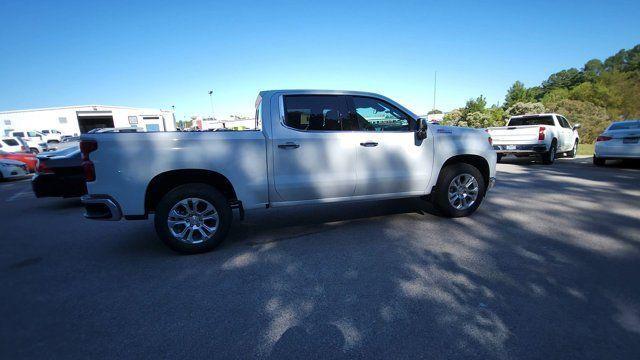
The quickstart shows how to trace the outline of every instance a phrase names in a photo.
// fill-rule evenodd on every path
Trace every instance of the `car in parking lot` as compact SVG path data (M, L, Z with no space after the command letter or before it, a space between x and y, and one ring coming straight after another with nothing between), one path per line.
M498 154L498 162L503 156L512 155L521 157L535 155L540 156L544 164L552 164L555 160L558 153L564 153L570 157L576 157L579 143L579 136L577 130L581 124L571 125L564 116L557 114L531 114L511 117L505 127L491 127L486 129L492 138L494 148Z
M32 179L32 189L36 197L79 197L86 194L86 185L82 165L80 149L76 147L71 147L65 149L40 155L38 157L38 164L35 176Z
M80 144L89 195L82 196L87 218L107 220L143 219L153 212L157 235L171 248L179 252L194 253L211 250L223 241L230 227L233 209L237 209L242 219L245 209L253 209L319 203L429 196L443 215L451 217L467 216L474 213L495 181L496 154L486 133L477 129L429 125L404 107L382 95L360 92L302 90L276 90L261 92L256 101L256 124L262 124L261 131L108 133L84 134Z
M593 163L598 166L605 165L607 160L630 159L640 159L640 120L628 120L624 121L614 122L608 126L602 134L597 137L593 157Z
M24 177L29 174L26 164L16 160L6 159L0 159L0 181L5 180Z
M14 160L19 161L26 164L28 172L35 172L37 164L37 159L35 155L31 153L17 152L8 152L0 149L0 159Z
M7 152L31 152L27 144L18 138L10 137L4 137L0 139L0 149Z

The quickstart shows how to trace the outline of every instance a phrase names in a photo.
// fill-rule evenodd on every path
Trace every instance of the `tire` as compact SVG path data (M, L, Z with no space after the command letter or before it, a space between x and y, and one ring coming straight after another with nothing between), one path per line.
M30 152L34 154L39 154L39 152L37 148L30 148Z
M568 157L571 158L575 158L577 154L578 150L579 143L577 139L574 144L574 145L573 149L569 152L567 154Z
M442 169L432 199L434 206L446 217L463 217L468 216L474 213L480 205L485 195L486 189L486 185L483 177L480 171L475 167L466 163L458 163L449 165ZM454 190L454 180L463 175L469 175L474 178L477 185L477 191L475 200L468 208L458 208L454 205L456 202L455 198L453 205L449 198L450 190Z
M593 164L596 166L602 166L606 165L606 161L605 159L594 156L593 157Z
M543 164L548 165L549 165L553 164L556 158L557 154L557 147L556 142L554 139L549 149L546 153L542 154L542 160Z
M158 237L170 248L175 251L186 254L204 253L212 250L224 241L230 228L232 219L232 210L226 198L217 190L213 187L202 183L191 183L176 187L165 195L157 205L155 214L154 223ZM190 226L184 226L184 231L182 224L174 225L173 232L185 232L189 238L181 240L173 235L168 222L170 213L173 208L180 217L171 217L178 222L193 221L194 227L201 224L200 229L211 228L215 222L215 230L210 237L205 237L203 230L189 230ZM217 221L198 219L197 211L208 205L212 205L217 216ZM190 201L186 199L191 199L191 206L186 206ZM197 209L192 212L187 207Z
M497 158L496 159L497 163L500 163L504 155L502 154L497 154Z

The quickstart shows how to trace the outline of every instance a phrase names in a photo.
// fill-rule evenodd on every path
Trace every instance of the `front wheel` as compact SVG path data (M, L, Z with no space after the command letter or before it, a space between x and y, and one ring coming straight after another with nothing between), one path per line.
M572 150L568 153L568 157L573 158L575 158L577 154L578 150L579 143L577 139L574 144L574 146Z
M37 154L35 155L39 154L39 150L36 148L30 148L30 152L33 154Z
M201 253L211 251L221 243L227 236L232 221L232 211L226 198L217 190L209 185L198 183L192 183L179 186L167 193L160 201L157 207L154 220L156 231L160 239L171 249L178 252L190 254Z
M593 164L596 166L604 166L606 164L606 160L602 158L596 157L594 154L593 159Z
M463 163L449 165L442 169L442 173L437 184L432 198L435 206L447 217L461 217L468 216L475 212L480 205L485 195L486 187L483 176L477 168L469 164Z

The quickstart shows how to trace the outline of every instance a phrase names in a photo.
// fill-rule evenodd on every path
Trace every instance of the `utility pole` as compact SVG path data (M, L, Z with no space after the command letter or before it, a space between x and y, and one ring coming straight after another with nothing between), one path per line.
M436 108L436 93L437 75L437 71L435 71L434 74L434 86L433 103L433 109L431 110L435 110Z

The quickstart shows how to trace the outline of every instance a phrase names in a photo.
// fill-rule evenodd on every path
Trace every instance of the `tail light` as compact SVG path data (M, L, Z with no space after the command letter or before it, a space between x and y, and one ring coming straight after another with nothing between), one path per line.
M545 127L541 126L542 127L539 127L538 139L539 141L543 141L545 138Z
M492 137L489 135L488 140L489 144L492 145ZM486 128L484 131L489 134L489 132L488 128L487 130Z
M54 171L46 166L45 162L38 160L37 162L36 171L37 173L42 174L53 174L54 172Z
M601 135L597 137L596 142L607 141L611 140L612 138L613 137Z
M96 177L95 174L95 168L93 162L89 159L89 154L94 151L98 148L97 142L93 140L82 140L80 143L80 148L82 155L82 164L85 180L88 182L94 181Z

